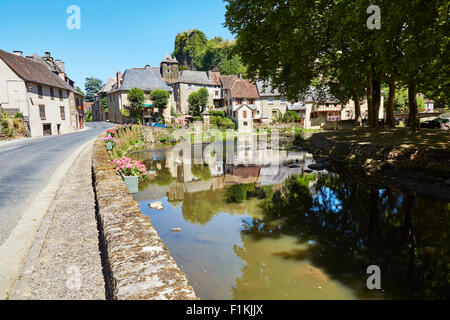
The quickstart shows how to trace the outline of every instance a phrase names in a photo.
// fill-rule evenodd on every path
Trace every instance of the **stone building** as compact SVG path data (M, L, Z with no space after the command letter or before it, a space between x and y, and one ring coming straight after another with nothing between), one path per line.
M96 95L95 101L92 107L92 113L93 121L109 121L108 108L103 109L102 104L102 99L106 99L106 102L108 102L107 97L108 92L111 91L116 84L116 80L113 76L107 80L107 81L102 87Z
M83 128L83 99L80 93L75 89L74 84L65 73L64 64L58 60L54 61L48 52L43 59L37 55L23 57L22 51L17 51L13 54L0 50L0 107L11 114L19 112L23 114L27 128L32 137L68 133Z
M160 72L163 79L167 84L175 83L178 79L179 75L179 64L176 58L171 57L168 53L162 63L161 61L160 68Z
M207 88L209 95L208 104L208 108L212 108L215 104L219 106L218 100L220 100L221 92L221 85L217 80L217 75L211 72L205 71L195 71L185 70L179 72L179 76L176 82L171 85L173 89L176 108L176 113L187 114L189 113L189 106L188 99L191 94L203 88Z
M160 68L153 68L148 65L144 68L137 68L127 69L122 76L121 72L117 72L116 77L116 82L107 94L108 108L108 116L110 121L117 123L123 123L124 119L121 110L130 108L131 104L128 100L128 91L134 88L141 89L145 94L146 99L144 103L144 107L145 113L156 113L159 111L154 109L150 96L151 92L158 89L168 91L170 95L168 106L164 110L163 115L166 120L171 118L170 112L171 108L175 103L173 96L173 89L166 84L163 80L160 73Z

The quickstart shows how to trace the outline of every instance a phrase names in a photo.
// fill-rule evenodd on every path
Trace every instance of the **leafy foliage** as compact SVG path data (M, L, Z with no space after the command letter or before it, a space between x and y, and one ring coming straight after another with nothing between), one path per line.
M203 110L207 105L209 96L208 90L206 88L202 88L197 91L189 95L188 99L189 107L189 111L191 115L195 117L199 117L201 114Z
M136 114L137 118L142 120L143 106L143 105L145 101L145 95L144 91L143 91L138 88L133 88L127 93L128 101L131 103L130 110Z
M87 102L93 102L95 101L95 97L97 93L101 89L103 84L102 81L93 77L89 77L85 79L85 89L86 93L84 96L84 100ZM80 94L81 93L83 91L79 90Z

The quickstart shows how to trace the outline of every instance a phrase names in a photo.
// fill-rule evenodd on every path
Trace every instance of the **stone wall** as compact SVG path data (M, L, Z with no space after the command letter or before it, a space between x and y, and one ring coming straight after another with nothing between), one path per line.
M110 298L120 300L190 300L197 299L193 289L189 286L187 277L180 270L156 231L152 225L150 219L141 213L138 203L134 201L127 189L121 177L116 174L106 151L104 144L99 137L94 145L92 157L93 176L101 234L107 265L108 283L110 290Z

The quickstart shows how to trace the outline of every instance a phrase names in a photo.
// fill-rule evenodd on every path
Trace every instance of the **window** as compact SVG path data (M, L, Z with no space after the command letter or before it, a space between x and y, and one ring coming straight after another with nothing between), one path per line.
M50 92L51 100L54 100L54 90L51 86L50 88Z
M38 85L38 94L39 98L43 98L43 93L42 86L40 85Z
M243 111L243 118L247 118L247 111Z
M39 105L39 109L40 115L41 120L45 120L46 119L45 110L45 105Z
M248 122L244 122L243 124L244 126L248 126Z
M268 101L269 104L273 104L274 102L274 98L269 98Z
M63 90L61 89L59 89L59 100L62 101L63 99Z
M280 101L283 105L284 104L286 103L286 99L285 98L281 98Z
M65 120L65 108L64 106L60 106L60 111L61 119L64 120Z

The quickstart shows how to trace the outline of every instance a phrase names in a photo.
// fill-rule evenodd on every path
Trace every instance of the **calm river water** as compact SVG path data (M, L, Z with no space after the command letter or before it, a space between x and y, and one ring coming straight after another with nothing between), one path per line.
M170 148L143 151L132 154L132 158L144 161L151 173L151 178L140 185L140 192L134 196L144 214L148 216L179 266L187 275L198 296L203 299L410 299L418 298L437 299L450 298L450 256L449 251L450 203L421 197L385 186L370 185L358 174L345 169L333 169L310 172L308 166L315 163L312 155L302 151L280 151L276 154L269 148L260 148L240 141L235 142L223 155L213 150L223 142L210 145L196 145L188 152ZM381 290L368 290L367 285L367 267L375 264L381 269ZM151 210L148 204L162 200L164 210ZM181 228L182 232L173 232L172 228Z

